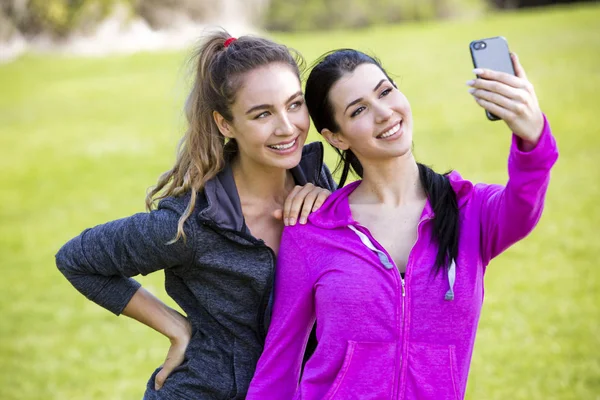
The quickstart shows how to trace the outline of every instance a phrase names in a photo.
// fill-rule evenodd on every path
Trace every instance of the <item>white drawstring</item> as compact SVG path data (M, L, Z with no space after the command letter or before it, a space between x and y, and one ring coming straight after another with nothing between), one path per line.
M394 268L388 257L385 253L380 250L376 248L367 235L360 231L355 227L351 225L347 225L351 230L355 232L360 239L362 243L375 253L378 257L380 261L386 269L390 269ZM450 301L454 300L454 287L456 276L456 264L453 258L447 273L448 276L449 288L445 295L445 300Z
M454 259L452 259L448 272L449 289L446 293L445 295L445 299L446 301L450 301L454 300L454 287L456 275L456 264Z
M347 225L351 230L355 232L360 239L362 243L375 253L378 257L380 261L386 269L390 269L394 268L393 264L390 261L385 253L376 248L367 235L360 231L355 227L351 225Z

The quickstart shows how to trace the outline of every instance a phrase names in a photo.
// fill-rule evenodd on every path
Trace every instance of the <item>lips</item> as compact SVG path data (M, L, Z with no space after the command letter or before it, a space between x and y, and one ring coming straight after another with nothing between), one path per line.
M294 139L288 142L276 144L274 145L268 145L268 147L273 149L276 150L287 150L293 147L296 143L298 138L294 138Z
M393 136L400 131L400 130L402 126L403 120L400 120L375 137L378 139L385 139Z
M266 146L270 151L280 156L286 156L291 154L295 154L298 151L302 144L301 137L297 135L294 139L288 140L284 142L280 142L275 144L271 144Z

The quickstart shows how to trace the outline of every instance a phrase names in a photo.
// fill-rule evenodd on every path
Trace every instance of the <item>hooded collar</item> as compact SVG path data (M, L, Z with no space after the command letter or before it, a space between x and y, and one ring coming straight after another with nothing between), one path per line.
M349 195L360 185L361 181L355 181L340 189L333 193L318 210L310 215L308 219L315 226L326 229L332 229L349 227L356 232L358 231L352 227L358 223L352 217L348 199ZM467 203L471 196L473 191L473 183L464 180L457 172L453 171L447 175L447 176L456 195L459 210ZM445 301L453 301L455 297L454 287L456 278L456 260L451 260L446 273L448 280L449 288L444 297ZM427 200L421 216L420 221L429 219L433 219L434 215L430 202ZM391 264L387 256L379 252L380 260L387 269Z
M351 193L359 186L362 181L358 180L347 185L333 193L318 210L310 215L308 219L315 226L326 229L334 229L351 225L356 223L352 217L348 199ZM447 176L454 191L457 197L457 203L460 210L468 201L472 194L473 186L471 182L464 180L458 172L452 171ZM429 200L427 200L420 220L431 219L435 216Z
M225 147L225 155L226 163L224 168L212 179L207 182L204 188L203 195L199 196L198 215L200 219L216 225L221 229L232 230L250 234L243 217L241 203L231 167L231 162L237 151L236 143L230 140ZM304 146L300 163L290 170L296 184L302 186L310 182L317 183L323 163L323 146L321 142L314 142Z

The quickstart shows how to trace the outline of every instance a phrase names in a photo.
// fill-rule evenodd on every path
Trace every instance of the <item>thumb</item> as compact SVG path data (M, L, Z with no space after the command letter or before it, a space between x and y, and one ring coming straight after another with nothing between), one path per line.
M513 66L516 76L520 78L527 79L526 73L525 73L524 69L520 63L517 54L513 52L510 53L512 60Z
M171 374L174 369L178 364L171 359L172 358L167 358L161 370L155 377L155 390L161 389L169 375Z
M272 216L276 219L281 221L282 219L283 221L283 211L282 209L278 209L274 211L273 210Z

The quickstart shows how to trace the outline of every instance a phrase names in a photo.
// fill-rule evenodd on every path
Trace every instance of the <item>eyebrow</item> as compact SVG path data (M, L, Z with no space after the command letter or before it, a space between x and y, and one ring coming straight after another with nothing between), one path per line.
M363 100L363 98L361 97L349 103L345 109L344 112L345 114L348 109L349 108ZM385 79L380 80L373 90L374 92L378 90L378 89L387 79L383 78Z
M271 108L273 106L269 104L261 104L259 105L254 106L247 110L245 114L247 115L259 110ZM287 99L285 103L288 103L298 96L302 95L302 91L300 90L292 95Z

